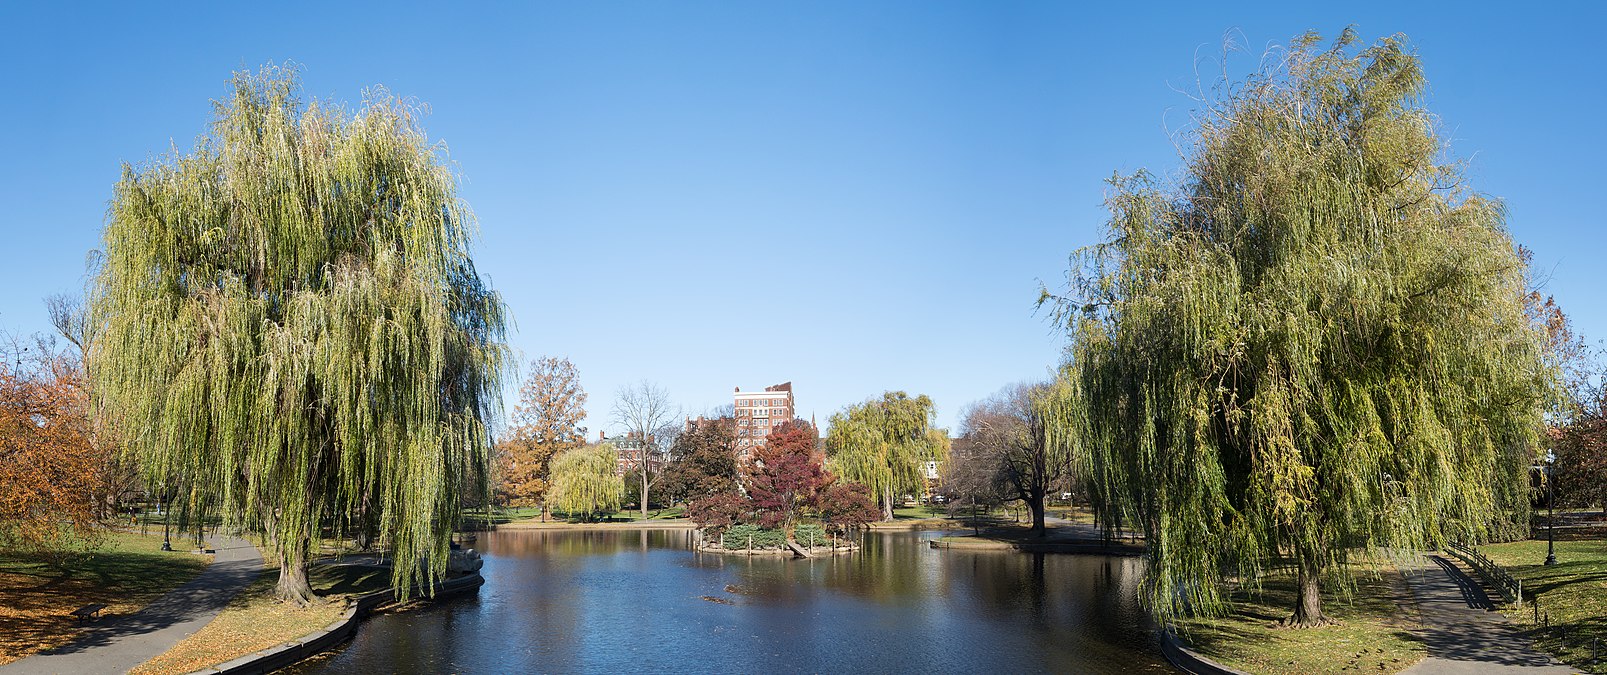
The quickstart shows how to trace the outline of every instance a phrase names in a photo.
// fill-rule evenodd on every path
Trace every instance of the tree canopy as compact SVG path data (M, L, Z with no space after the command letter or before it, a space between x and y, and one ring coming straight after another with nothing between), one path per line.
M1543 353L1544 334L1524 315L1525 265L1507 232L1501 203L1469 189L1422 102L1425 82L1419 59L1400 35L1363 47L1348 29L1327 48L1314 33L1302 36L1241 83L1212 90L1184 138L1185 171L1176 183L1163 183L1144 173L1111 180L1106 240L1074 255L1067 294L1044 296L1073 339L1068 376L1076 379L1086 409L1065 422L1086 449L1098 516L1141 524L1148 545L1147 602L1160 617L1225 609L1224 574L1254 582L1281 560L1293 566L1301 593L1292 624L1322 623L1317 585L1323 576L1343 578L1352 550L1382 547L1435 548L1447 540L1508 536L1527 526L1527 476L1555 376Z
M1045 504L1049 494L1069 487L1073 472L1073 446L1070 435L1052 433L1050 426L1055 419L1069 419L1067 407L1074 404L1067 381L1048 383L1026 384L1010 387L968 409L963 417L963 433L956 443L964 442L964 452L954 452L949 464L969 463L975 466L952 468L948 475L960 479L962 490L974 498L1003 493L1026 504L1031 511L1033 532L1045 536ZM990 482L997 486L990 489L981 482Z
M863 484L881 501L884 519L892 520L895 494L920 491L924 486L923 464L928 461L942 461L946 456L949 445L947 434L931 426L936 412L931 399L924 395L911 397L903 391L885 393L881 398L854 405L832 416L825 444L834 472L850 480Z
M541 504L549 482L550 461L555 454L585 444L586 429L579 424L585 417L586 392L579 382L578 370L568 358L542 357L531 362L530 372L520 390L520 398L512 417L506 440L498 444L499 484L496 489L511 505L532 506Z
M98 411L119 419L125 443L154 486L176 487L189 496L176 506L193 513L219 512L227 525L265 534L281 566L280 596L306 602L305 563L325 523L341 533L370 518L394 550L394 581L403 596L443 574L460 496L488 466L488 424L497 410L506 358L503 304L477 273L469 253L474 222L441 146L428 141L414 108L378 90L366 93L359 110L304 101L292 69L270 67L235 75L229 97L215 104L210 130L187 155L174 153L141 167L125 166L109 208L102 261L89 302L95 340L89 359Z
M624 491L624 480L618 473L618 453L613 445L605 443L566 450L554 458L551 467L551 484L546 500L550 507L563 513L571 519L590 519L600 514L619 509Z
M671 458L664 472L664 489L672 499L689 501L716 494L738 492L738 471L736 455L735 419L730 416L711 419L700 419L690 424L688 428L676 438L670 452Z
M88 397L77 360L54 349L50 343L41 339L26 357L20 353L29 349L14 345L0 345L0 551L64 552L96 541L99 515L97 504L103 496L106 454L94 441L90 423Z
M797 420L789 420L773 430L754 454L750 463L744 470L749 495L758 512L759 522L763 527L788 529L794 525L803 510L814 506L821 489L835 480L825 469L816 449L817 433L808 423Z

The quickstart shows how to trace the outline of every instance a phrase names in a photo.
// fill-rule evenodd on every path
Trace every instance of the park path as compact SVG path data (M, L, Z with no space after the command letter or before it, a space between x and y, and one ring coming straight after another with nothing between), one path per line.
M1428 650L1428 657L1404 671L1402 675L1568 675L1579 672L1534 649L1531 644L1505 616L1497 611L1480 584L1449 560L1439 555L1428 555L1419 565L1401 567L1420 606L1423 629L1419 632Z
M263 559L257 548L246 540L229 536L212 536L211 543L216 552L214 560L197 577L132 614L101 619L81 638L64 646L1 666L0 675L123 673L164 652L211 621L226 604L262 571Z

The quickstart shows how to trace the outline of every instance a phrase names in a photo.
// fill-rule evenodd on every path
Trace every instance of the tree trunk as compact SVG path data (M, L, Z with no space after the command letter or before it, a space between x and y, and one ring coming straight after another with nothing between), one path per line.
M1287 627L1302 628L1320 627L1332 623L1321 613L1320 586L1320 570L1313 566L1302 564L1297 575L1297 597L1293 615L1283 622Z
M1046 537L1045 509L1045 500L1044 495L1040 493L1028 500L1028 505L1032 513L1032 532L1036 537Z
M648 518L648 474L644 458L643 469L641 475L641 497L640 510L642 521Z
M894 515L892 489L889 487L884 489L883 494L883 521L894 521Z
M293 561L281 555L280 568L280 573L275 592L276 598L282 601L295 603L300 606L306 606L312 603L314 595L307 578L307 567L305 561Z

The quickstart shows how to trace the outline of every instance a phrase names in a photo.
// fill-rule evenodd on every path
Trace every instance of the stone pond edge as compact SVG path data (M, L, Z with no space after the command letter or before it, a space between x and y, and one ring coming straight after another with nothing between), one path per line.
M1162 653L1169 663L1182 672L1192 675L1250 675L1243 671L1237 670L1216 662L1188 648L1172 630L1159 630L1158 634Z
M188 675L249 674L266 673L292 665L344 642L354 635L360 621L394 596L394 587L360 595L339 619L298 639L252 653L212 666L193 671ZM433 589L435 598L471 591L480 587L485 581L478 571L471 574L438 583Z

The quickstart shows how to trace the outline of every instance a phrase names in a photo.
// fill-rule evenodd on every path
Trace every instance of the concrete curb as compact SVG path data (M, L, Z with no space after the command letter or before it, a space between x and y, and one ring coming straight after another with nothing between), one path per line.
M1231 668L1211 660L1186 647L1175 633L1165 629L1158 631L1162 653L1169 662L1180 671L1194 675L1250 675L1242 671Z
M189 675L250 674L268 673L289 666L346 641L355 633L360 620L394 597L394 588L388 588L359 596L339 619L321 629L308 634L299 639L239 657L214 666L194 671ZM477 572L472 574L438 583L433 589L435 598L472 591L484 584L484 578Z

